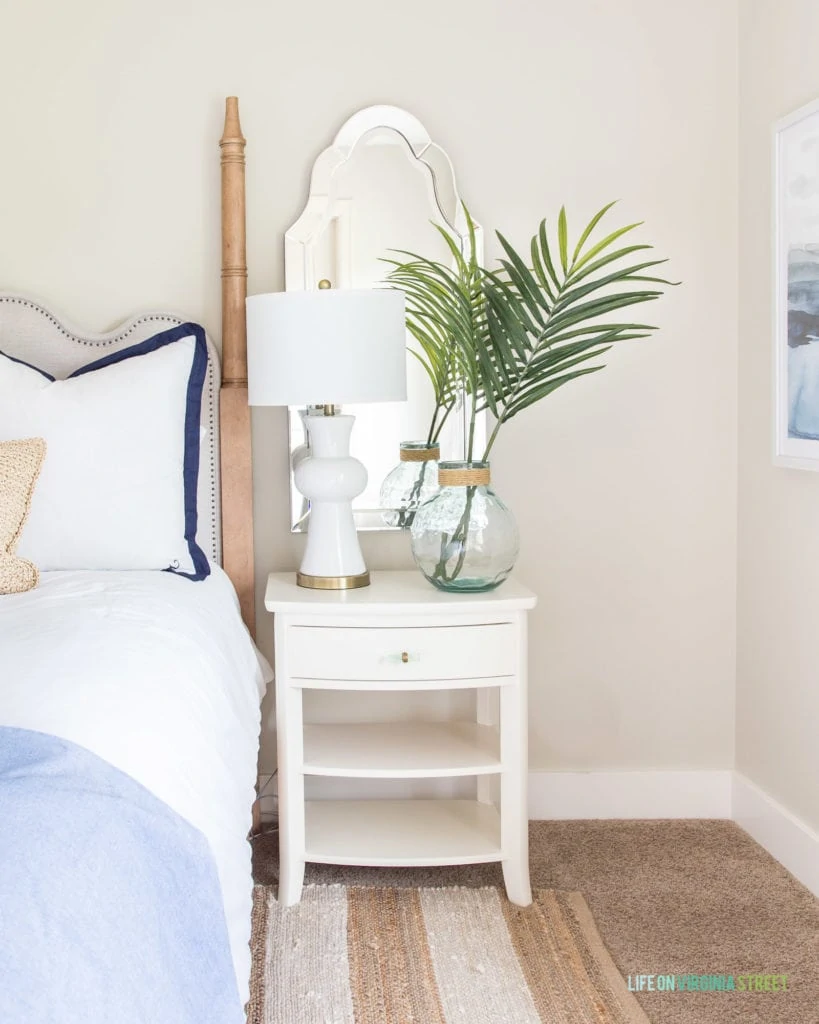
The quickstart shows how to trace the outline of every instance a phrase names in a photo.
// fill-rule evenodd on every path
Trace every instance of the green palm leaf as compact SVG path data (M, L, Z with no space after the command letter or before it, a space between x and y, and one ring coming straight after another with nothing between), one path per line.
M448 231L434 224L452 258L452 266L403 250L393 250L397 258L384 260L393 267L387 278L388 285L405 291L407 326L413 342L408 346L424 368L433 388L435 407L428 435L429 442L437 440L445 421L459 399L465 394L472 397L474 432L474 413L481 398L483 376L493 374L494 364L483 336L488 333L482 279L485 273L477 261L475 223L464 207L468 232L465 252Z
M643 274L666 261L649 259L628 263L629 255L652 248L646 244L614 247L616 242L639 225L630 224L609 233L599 241L591 241L596 228L614 204L610 203L595 214L582 231L573 249L570 245L566 211L562 207L557 220L556 267L545 220L530 241L531 269L506 238L498 232L498 240L504 252L500 271L487 273L484 279L488 333L481 339L489 351L481 354L481 366L486 368L483 405L492 412L497 421L483 457L487 458L501 426L520 412L571 381L602 369L602 365L583 365L607 352L617 342L648 337L656 330L648 324L612 322L612 314L622 309L658 299L663 293L661 287L639 288L639 284L670 285L668 280Z
M656 300L672 282L646 273L666 261L647 257L650 244L615 244L640 225L634 222L593 240L599 224L615 204L610 202L594 215L571 246L566 209L560 208L552 240L544 219L530 242L528 263L501 232L496 233L503 253L498 270L485 270L477 262L475 224L465 209L469 245L464 251L448 232L438 227L452 260L451 267L406 251L397 251L387 283L406 292L407 326L413 340L412 351L424 367L434 388L436 407L429 438L436 439L447 416L462 394L472 402L467 458L471 459L476 412L487 408L497 420L482 458L487 458L502 424L573 380L603 369L603 364L589 365L618 342L649 337L657 328L647 324L615 321L614 314L623 309Z

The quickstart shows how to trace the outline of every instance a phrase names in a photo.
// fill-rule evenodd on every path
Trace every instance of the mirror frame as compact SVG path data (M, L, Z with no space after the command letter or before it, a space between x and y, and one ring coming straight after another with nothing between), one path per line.
M431 205L443 227L450 231L454 239L463 247L468 237L468 230L452 162L445 150L433 141L421 122L406 110L391 105L375 105L360 110L345 121L335 136L331 145L320 153L313 164L307 200L303 210L284 235L285 291L312 290L318 286L316 271L312 263L312 243L319 238L332 218L337 200L331 205L331 193L334 176L353 156L361 140L370 132L379 128L392 130L402 137L412 155L426 173ZM301 412L292 406L288 410L289 488L291 533L306 532L309 513L296 514L296 506L305 500L295 487L293 473L293 456L302 457L294 437L294 425ZM439 196L440 185L436 177L436 171L424 157L434 153L450 183L456 202L454 223L445 214ZM361 531L395 531L401 528L387 525L380 516L354 507L357 529ZM475 223L477 259L483 261L483 229ZM486 413L480 413L475 427L480 434L485 433Z

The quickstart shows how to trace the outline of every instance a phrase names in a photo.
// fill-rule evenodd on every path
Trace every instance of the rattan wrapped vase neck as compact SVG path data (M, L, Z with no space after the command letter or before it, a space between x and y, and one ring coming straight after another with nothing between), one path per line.
M441 487L458 486L478 486L490 484L490 467L484 464L462 468L449 468L449 464L443 463L439 468L439 483Z
M400 462L422 462L437 461L440 457L440 447L437 445L408 443L400 445L399 456Z

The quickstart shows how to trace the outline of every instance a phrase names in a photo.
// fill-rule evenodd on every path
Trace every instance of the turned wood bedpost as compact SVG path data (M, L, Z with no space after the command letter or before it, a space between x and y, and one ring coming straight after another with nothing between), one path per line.
M242 135L236 97L227 97L225 123L221 142L222 308L222 379L220 395L222 550L224 568L238 593L243 618L251 633L255 636L255 621L251 433L248 399L245 302L247 290L245 187L245 140Z

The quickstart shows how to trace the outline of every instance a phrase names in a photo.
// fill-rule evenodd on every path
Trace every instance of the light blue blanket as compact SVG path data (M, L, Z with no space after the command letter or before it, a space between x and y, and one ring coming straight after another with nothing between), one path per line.
M143 787L90 752L53 736L0 726L0 1023L5 1024L243 1024L215 865L204 837Z

